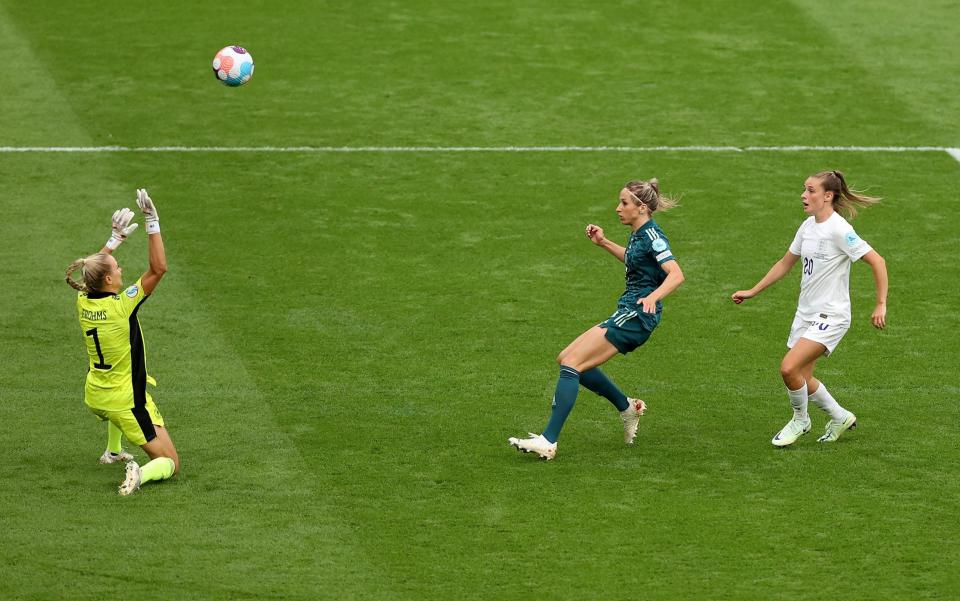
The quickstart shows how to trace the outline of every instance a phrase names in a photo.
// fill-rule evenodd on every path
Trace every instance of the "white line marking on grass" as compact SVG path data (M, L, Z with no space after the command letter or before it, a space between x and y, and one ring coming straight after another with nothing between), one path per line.
M949 152L949 148L934 146L748 146L743 148L744 151L753 151L790 152L823 151L859 152L866 153L882 152L891 153L920 152Z
M841 152L864 153L909 153L946 152L960 162L960 148L951 148L936 146L769 146L724 146L691 145L687 146L459 146L166 146L141 147L119 146L0 146L0 153L230 153L447 153L523 153L576 152L591 153L613 152L632 153L655 152L714 152L718 153L763 152Z
M154 152L187 153L193 152L206 153L253 153L257 152L276 153L470 153L490 152L494 153L527 152L648 152L661 151L696 152L742 152L741 148L730 146L671 146L625 147L603 146L596 147L578 146L508 146L492 147L470 146L313 146L258 146L254 147L224 146L195 147L187 146L132 147L120 146L73 147L8 147L0 147L0 153L148 153Z

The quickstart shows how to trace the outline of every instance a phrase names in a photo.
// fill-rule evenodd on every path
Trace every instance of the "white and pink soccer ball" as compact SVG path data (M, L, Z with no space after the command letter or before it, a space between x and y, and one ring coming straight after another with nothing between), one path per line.
M227 86L236 87L244 84L252 77L254 69L254 62L251 55L245 48L238 46L229 46L220 50L213 59L212 68L217 79Z

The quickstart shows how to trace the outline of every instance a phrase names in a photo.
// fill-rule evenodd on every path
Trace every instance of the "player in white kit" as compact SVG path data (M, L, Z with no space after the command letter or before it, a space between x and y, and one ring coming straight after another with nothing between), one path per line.
M850 190L840 171L824 171L811 176L805 181L802 197L804 212L810 215L801 225L788 251L752 289L733 292L732 299L737 305L753 297L786 275L800 259L803 266L798 306L787 343L789 350L782 360L780 370L795 415L771 441L777 447L789 446L812 428L807 408L808 398L831 416L818 442L834 442L845 431L857 426L856 416L838 404L823 383L812 376L818 358L832 353L850 327L851 315L849 280L851 263L861 259L872 268L876 287L877 304L870 319L878 330L885 327L888 280L885 261L867 242L860 238L841 213L850 218L856 215L856 209L876 203L879 199Z

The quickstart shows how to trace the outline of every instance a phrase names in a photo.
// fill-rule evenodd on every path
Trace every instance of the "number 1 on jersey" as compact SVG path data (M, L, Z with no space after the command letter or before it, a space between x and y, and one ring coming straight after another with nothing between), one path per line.
M105 363L104 357L101 349L97 331L97 328L93 328L85 332L85 336L92 336L95 344L97 354L99 358L99 363L94 363L93 366L98 369L109 369L113 366Z

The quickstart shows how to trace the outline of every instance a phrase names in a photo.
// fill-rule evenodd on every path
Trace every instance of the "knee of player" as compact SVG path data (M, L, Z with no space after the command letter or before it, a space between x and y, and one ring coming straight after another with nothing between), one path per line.
M780 366L780 372L781 376L785 379L792 378L799 375L799 369L791 364L785 361L783 361Z

